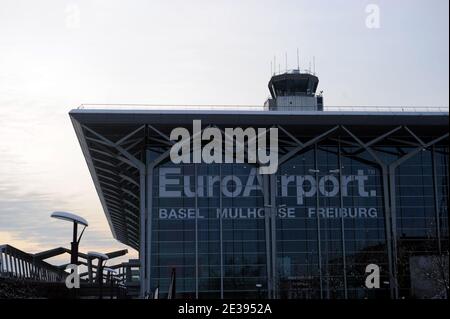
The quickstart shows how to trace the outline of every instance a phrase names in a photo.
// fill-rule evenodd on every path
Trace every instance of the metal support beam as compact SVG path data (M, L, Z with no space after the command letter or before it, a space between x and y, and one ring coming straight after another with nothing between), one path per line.
M370 154L375 160L380 167L382 174L383 192L384 214L386 238L386 243L388 259L389 283L390 290L390 294L392 299L397 299L398 293L397 277L396 266L396 256L393 255L393 235L392 224L391 207L390 198L391 200L389 177L389 171L387 165L381 160L377 154L346 127L342 126L342 129L348 134Z
M271 239L272 271L273 293L272 299L279 299L279 289L277 260L277 253L276 246L277 248L276 237L276 229L277 215L278 211L276 203L277 188L276 179L276 174L271 174L269 178L270 188L270 211Z
M348 300L348 294L347 273L346 258L347 258L346 254L345 233L345 224L343 214L341 217L341 226L342 256L343 268L344 290L344 298ZM343 177L342 171L343 169L341 153L341 144L339 140L338 145L338 166L339 174L338 172L340 186L339 191L339 197L340 209L344 208L344 202L342 190Z
M268 299L272 299L274 294L273 289L273 278L271 256L271 248L270 241L271 243L270 212L270 193L269 184L270 180L268 175L263 175L263 190L265 213L265 227L266 259L267 277L267 281Z

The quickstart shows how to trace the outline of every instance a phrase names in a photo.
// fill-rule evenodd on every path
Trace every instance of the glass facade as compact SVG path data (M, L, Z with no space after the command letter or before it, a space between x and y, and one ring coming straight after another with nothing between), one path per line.
M431 151L424 151L402 165L396 170L396 190L398 249L398 278L401 296L408 296L411 290L410 263L411 256L417 255L428 256L442 256L448 253L448 175L448 149L436 148ZM447 274L438 274L442 269L422 270L431 285L443 285L445 275L448 284L448 259L445 266ZM434 296L428 294L429 298Z
M176 298L272 298L329 299L389 297L391 288L389 269L388 233L385 206L387 193L383 181L383 172L370 154L359 146L325 141L302 150L281 164L275 176L258 175L256 168L248 164L174 164L168 160L154 168L152 181L150 287L153 292L158 287L160 296L167 295L174 269L176 274ZM441 256L448 248L448 147L436 146L422 151L399 165L390 177L389 201L392 212L392 244L399 297L414 297L411 260L415 256ZM390 145L374 147L375 154L387 164L394 162L412 150L407 145ZM372 290L365 288L366 268L370 264L379 265L381 272L381 288ZM151 149L150 157L159 154L158 150ZM286 147L288 153L294 147Z
M154 185L158 185L154 192L152 243L152 287L160 287L161 294L169 287L172 269L176 268L176 290L180 297L218 298L225 297L255 297L255 293L266 294L266 288L256 289L257 284L265 284L267 280L264 218L261 218L261 209L264 205L262 192L252 191L247 197L234 196L237 188L235 181L249 178L250 174L257 178L250 166L224 165L175 165L168 162L155 169ZM175 181L174 185L161 185L162 176L171 181ZM228 179L226 196L221 189L220 179L224 184ZM166 197L157 196L163 192L176 192L174 196ZM249 216L242 216L241 210L250 210ZM199 190L196 195L195 188Z
M73 110L71 117L114 238L139 252L140 297L150 296L157 291L161 299L170 293L176 298L272 298L291 299L446 298L448 294L448 186L448 113L432 112L413 114L409 112L321 112L317 113L253 111L132 110L116 112ZM240 150L231 155L249 160L249 149L256 149L263 168L270 170L272 154L272 142L277 144L278 171L260 176L257 164L240 163L206 164L199 151L212 150L210 144L219 145L216 149L227 152L231 143ZM199 164L174 164L169 155L180 145L184 155ZM370 269L379 269L380 287L368 289L367 281ZM229 143L227 130L243 142ZM220 143L208 143L207 137L220 136ZM178 134L184 140L176 142L172 137Z
M312 176L318 181L319 187L322 180L328 180L324 185L324 193L320 190L304 201L304 205L298 206L296 218L277 221L277 250L280 298L361 298L366 296L367 292L363 287L365 278L365 267L369 264L374 263L381 267L383 277L386 277L387 263L385 230L380 173L376 166L364 163L356 158L340 156L338 148L320 145L302 154L295 157L281 166L278 176L299 174ZM362 191L359 183L352 181L345 186L341 184L341 188L333 187L332 180L342 181L354 178L362 175L367 180ZM294 207L298 203L294 188L285 198L278 197L279 203ZM351 153L351 149L344 147L340 152ZM380 289L378 293L383 294L385 289ZM373 193L365 194L368 190ZM341 217L337 212L342 211ZM347 217L343 214L347 210Z

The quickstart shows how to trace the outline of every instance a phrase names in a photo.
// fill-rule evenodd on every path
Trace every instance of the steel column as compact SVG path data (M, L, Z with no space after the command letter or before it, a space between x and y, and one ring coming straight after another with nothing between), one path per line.
M342 238L341 236L342 244L343 267L344 285L344 298L348 300L348 293L346 265L346 255L345 232L345 226L343 214L341 214L341 230ZM341 144L340 139L339 137L338 148L338 163L339 177L339 181L340 189L339 187L340 203L340 209L342 210L344 206L343 196L342 191L343 187L342 178L342 171L343 167L342 163Z
M222 214L223 208L222 187L222 165L219 165L220 186L219 187L219 204L220 212L219 216L220 238L220 272L221 276L220 287L220 296L222 300L224 297L224 268L223 247L223 225Z
M194 173L195 201L195 295L197 300L199 296L199 271L198 250L198 187L197 168L197 164L194 163Z
M270 181L270 202L271 218L270 216L271 222L270 221L271 229L271 247L272 269L273 295L273 299L277 299L279 294L278 273L276 250L276 224L277 216L276 197L277 191L276 178L276 174L271 174L269 179Z
M271 262L270 229L270 217L269 204L270 206L269 199L269 179L268 175L263 175L263 193L264 199L265 221L265 233L266 251L267 283L268 297L269 299L273 298L273 289L272 285L273 281Z
M432 165L433 183L434 199L435 207L436 229L436 233L438 244L438 251L439 255L442 255L441 239L440 222L440 206L438 196L439 198L439 192L437 182L436 160L435 147L433 144L432 151Z
M317 231L317 235L318 257L319 276L320 288L320 299L323 299L323 284L322 267L322 263L321 240L321 234L320 223L319 208L320 204L319 197L319 174L318 163L317 144L314 144L314 159L315 163L314 165L317 189L316 196L316 209Z

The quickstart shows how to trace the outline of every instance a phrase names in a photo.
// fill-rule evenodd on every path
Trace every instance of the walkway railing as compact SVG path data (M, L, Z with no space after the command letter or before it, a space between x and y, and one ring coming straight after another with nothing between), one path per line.
M0 277L7 278L13 278L25 280L48 282L61 282L65 280L67 273L57 267L36 258L32 255L22 251L9 245L0 245Z
M156 111L161 110L170 110L177 111L181 110L216 111L266 111L269 109L262 105L199 105L165 104L82 104L77 109L96 110L152 110ZM423 112L427 113L430 112L449 113L449 106L324 106L324 112ZM278 110L270 110L274 112L291 111L301 111L301 108L293 106L282 107Z

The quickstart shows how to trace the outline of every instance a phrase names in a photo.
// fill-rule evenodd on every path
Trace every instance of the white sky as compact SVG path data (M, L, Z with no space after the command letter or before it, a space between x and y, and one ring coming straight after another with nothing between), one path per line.
M113 240L68 116L68 111L83 103L242 104L261 105L268 95L267 84L270 73L270 62L275 54L284 70L284 56L287 51L289 68L296 68L296 48L300 49L302 69L307 67L314 55L326 105L431 106L449 106L449 2L445 0L405 0L233 1L112 1L88 0L84 1L42 0L38 1L0 0L0 243L8 243L30 252L62 245L67 246L70 240L70 225L48 218L52 210L70 210L88 218L90 225L81 244L81 251L96 250L106 251L125 247ZM380 29L366 28L366 5L376 3L380 9Z

